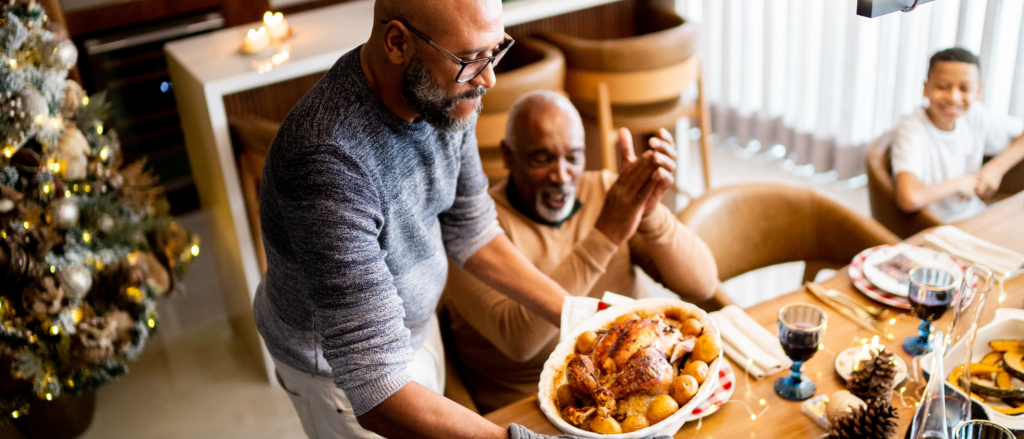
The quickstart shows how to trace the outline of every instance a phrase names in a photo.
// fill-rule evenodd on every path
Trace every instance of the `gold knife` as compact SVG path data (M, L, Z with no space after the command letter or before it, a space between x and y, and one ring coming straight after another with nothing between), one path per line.
M880 336L885 336L879 329L872 324L858 316L849 307L845 307L823 293L823 288L819 285L808 282L806 285L808 291L814 295L820 300L859 326L870 331Z

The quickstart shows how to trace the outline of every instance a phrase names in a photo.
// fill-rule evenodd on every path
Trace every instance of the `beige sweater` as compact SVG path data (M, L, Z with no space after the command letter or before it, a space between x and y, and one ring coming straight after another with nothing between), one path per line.
M620 248L594 227L603 205L607 191L617 177L610 172L591 171L584 174L577 191L582 207L558 228L536 223L512 206L506 194L507 179L489 190L496 204L499 222L509 238L532 263L573 295L599 297L606 291L636 298L645 297L633 268L634 263L685 300L695 294L699 297L708 297L717 285L717 273L712 255L705 244L677 220L667 207L660 204L640 223L637 233ZM537 383L542 366L558 342L559 329L512 300L485 285L451 263L448 280L442 299L443 305L449 310L457 357L463 366L460 372L481 412L491 411L537 392Z

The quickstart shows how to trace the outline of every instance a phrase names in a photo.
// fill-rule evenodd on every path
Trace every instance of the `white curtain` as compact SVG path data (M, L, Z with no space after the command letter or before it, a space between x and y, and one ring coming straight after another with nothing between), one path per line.
M832 172L839 179L847 179L864 173L864 149L874 138L893 128L901 116L924 104L922 93L929 57L937 50L962 45L981 57L985 105L996 111L1024 117L1024 19L1024 0L934 0L909 13L895 13L872 19L856 16L856 0L676 0L677 10L685 17L703 25L701 53L704 61L705 91L712 105L713 132L721 139L734 137L741 146L791 158L798 165L812 165L815 173Z

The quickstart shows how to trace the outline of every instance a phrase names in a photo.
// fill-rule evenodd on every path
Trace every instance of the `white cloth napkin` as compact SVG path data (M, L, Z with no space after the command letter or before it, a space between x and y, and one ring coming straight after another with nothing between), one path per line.
M741 367L745 368L749 374L758 380L789 368L793 363L786 356L779 343L778 338L765 329L739 308L731 304L720 311L708 313L718 327L722 337L723 345L723 350L730 359Z
M1024 255L980 239L953 226L949 225L939 227L923 237L928 245L962 259L988 266L1000 276L1004 276L1024 266Z
M623 304L635 301L635 299L610 292L605 292L601 300L589 297L577 297L573 296L567 297L563 304L560 326L560 341L564 340L569 334L574 329L599 311L599 303L603 302L610 306Z

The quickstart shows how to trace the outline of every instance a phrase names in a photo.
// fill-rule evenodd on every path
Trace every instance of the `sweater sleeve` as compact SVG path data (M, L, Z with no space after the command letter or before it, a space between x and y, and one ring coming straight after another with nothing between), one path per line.
M513 300L487 286L463 270L452 268L445 303L468 322L470 326L508 357L518 362L525 362L537 355L550 341L558 336L559 329ZM575 244L572 251L551 273L547 273L551 279L575 296L585 296L605 271L605 267L619 248L595 228L586 237Z
M677 219L665 205L659 203L654 210L641 221L636 234L629 241L632 260L653 278L661 282L668 288L681 296L684 300L699 301L705 300L713 294L718 284L717 268L712 254L705 243Z
M483 172L474 130L467 130L464 136L460 152L460 167L454 204L439 216L444 244L449 257L461 268L470 257L499 234L503 233L497 222L494 204L488 193L488 179Z
M378 240L384 221L384 201L372 179L361 166L335 146L303 148L292 152L279 173L277 188L281 195L282 207L293 218L289 238L296 258L302 266L303 275L311 287L310 294L315 305L315 327L323 339L323 356L331 367L335 384L349 396L356 416L362 415L396 392L411 380L405 369L412 358L409 331L403 323L405 313L390 272L385 263L385 254Z

